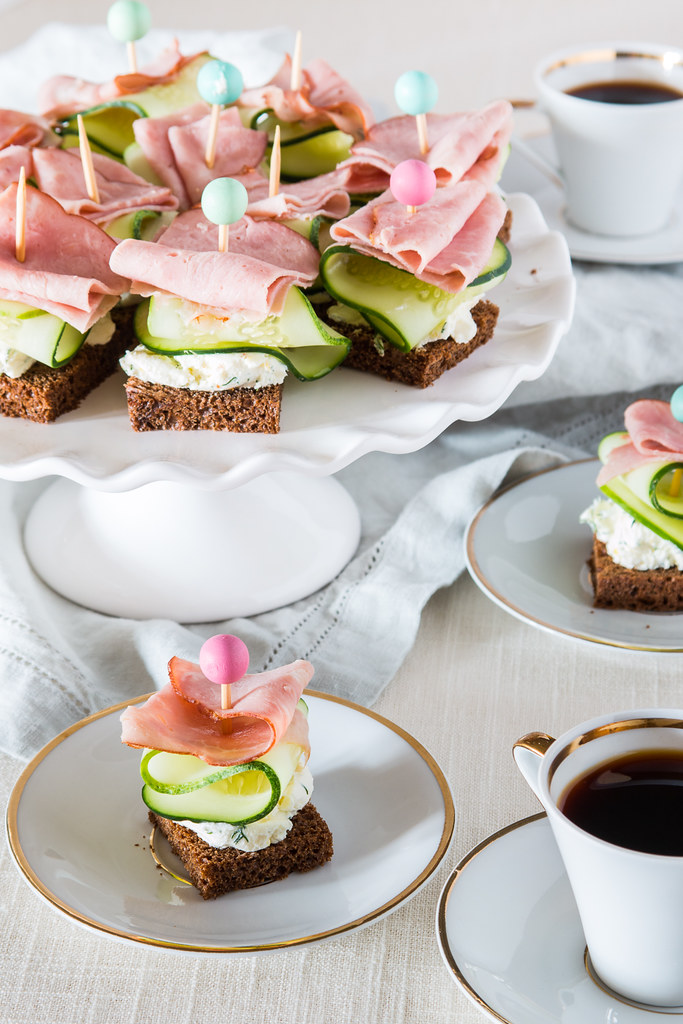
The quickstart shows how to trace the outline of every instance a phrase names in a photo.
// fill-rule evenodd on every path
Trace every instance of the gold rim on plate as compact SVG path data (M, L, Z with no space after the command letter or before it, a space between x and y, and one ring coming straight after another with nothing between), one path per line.
M416 892L435 871L447 851L455 827L455 806L444 774L432 755L408 732L377 713L345 699L310 689L308 696L340 705L371 718L403 739L421 758L430 770L438 786L444 805L444 823L438 847L428 863L411 883L389 900L360 917L336 927L313 934L275 942L219 947L169 941L118 929L96 920L77 910L54 894L41 880L33 869L19 839L17 817L23 790L37 768L52 750L76 732L94 721L120 712L130 705L144 702L150 694L120 703L88 716L64 730L38 752L21 773L10 795L6 818L9 847L19 869L27 881L48 903L71 919L98 932L150 946L184 951L221 954L228 953L257 953L303 945L348 932L361 927L389 913Z
M496 502L505 494L535 479L545 475L592 462L597 462L596 458L588 458L569 461L537 471L504 486L495 492L476 513L468 526L466 536L466 551L468 564L471 574L483 591L502 607L526 622L554 633L605 646L636 651L667 654L676 654L683 653L683 647L661 647L654 645L638 644L616 639L609 639L575 630L569 629L547 621L529 613L501 593L491 582L484 572L475 554L475 536L477 527L481 519Z
M448 904L455 884L469 864L481 853L485 851L499 839L521 827L547 817L543 811L508 825L489 836L465 855L450 875L442 892L437 909L437 932L440 948L448 967L472 1001L502 1024L516 1024L508 1018L502 1016L485 1001L470 984L463 973L449 944L446 922Z

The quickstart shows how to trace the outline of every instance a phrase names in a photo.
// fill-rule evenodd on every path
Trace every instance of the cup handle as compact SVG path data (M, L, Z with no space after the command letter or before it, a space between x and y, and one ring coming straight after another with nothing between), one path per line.
M540 801L539 771L542 758L549 747L554 742L554 738L545 733L539 732L531 732L522 737L513 744L513 756L518 767L528 784Z
M558 168L539 154L531 147L515 135L510 138L510 147L521 155L534 167L542 173L554 184L561 189L565 189L565 183Z

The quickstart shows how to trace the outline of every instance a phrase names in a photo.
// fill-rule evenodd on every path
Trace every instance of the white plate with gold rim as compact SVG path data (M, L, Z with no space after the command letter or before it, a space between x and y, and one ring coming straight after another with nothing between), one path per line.
M500 491L478 511L468 527L465 540L467 567L473 579L487 596L506 611L536 627L581 640L641 651L683 652L683 617L676 613L643 613L624 610L594 608L587 563L592 548L592 535L589 527L579 522L579 516L599 494L595 482L600 466L596 458L561 465L526 478Z
M76 923L113 938L194 954L258 954L322 940L366 925L390 913L422 887L437 868L447 850L455 824L455 808L445 777L431 755L410 734L373 712L322 693L307 693L312 753L310 764L315 780L314 803L332 830L335 851L331 862L309 873L292 875L282 881L205 902L194 888L159 870L149 851L147 812L140 798L139 753L121 744L119 717L125 703L88 717L61 733L29 763L13 789L7 812L8 841L20 872L41 897Z
M599 986L586 968L584 936L572 892L545 814L539 814L518 822L492 835L465 856L450 876L440 896L436 921L437 941L446 966L469 998L492 1020L509 1024L662 1024L666 1016L683 1017L681 1007L670 1011L634 1006Z

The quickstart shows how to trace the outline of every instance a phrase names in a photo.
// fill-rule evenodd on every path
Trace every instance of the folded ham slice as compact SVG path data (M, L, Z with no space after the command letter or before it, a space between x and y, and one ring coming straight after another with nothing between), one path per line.
M254 320L282 312L288 290L293 285L305 287L313 283L318 273L318 252L308 240L285 226L273 221L255 221L246 216L230 227L228 252L218 252L218 228L204 217L200 209L193 209L179 216L154 243L128 239L120 243L112 253L111 266L115 272L131 278L133 292L146 296L158 292L173 294L197 303L217 312L238 311Z
M244 90L238 101L239 106L257 109L272 109L278 119L284 122L304 121L314 126L321 126L332 123L338 128L356 138L364 137L375 120L372 111L357 91L322 59L316 59L301 71L301 88L292 90L290 86L292 66L291 57L287 55L281 67L270 82L258 88Z
M278 193L269 197L269 183L265 176L257 178L251 181L248 188L249 198L247 213L256 219L265 218L281 219L323 216L335 221L347 215L350 205L350 200L347 190L340 185L338 176L334 172L292 183L281 183Z
M601 486L613 478L629 472L647 463L683 462L683 424L674 418L669 403L657 400L643 399L631 404L625 411L624 418L629 437L625 442L612 450L606 463L602 466L597 478L597 485Z
M38 116L9 109L0 109L0 150L13 145L32 147L37 146L54 146L59 145L59 139L52 131L48 120Z
M175 163L172 146L169 137L170 128L184 126L206 117L207 105L202 101L163 117L139 119L132 124L136 141L140 146L148 162L156 175L177 197L180 210L189 208L190 202L183 178Z
M243 127L237 108L228 108L220 113L215 161L212 170L206 167L205 154L210 118L206 103L199 103L166 117L138 119L133 126L136 139L155 174L178 197L180 209L186 210L199 202L204 188L213 177L226 176L237 178L246 187L249 197L248 214L260 218L290 218L321 215L335 219L345 216L349 207L348 194L336 174L323 175L297 183L281 183L278 195L269 198L269 178L258 169L265 156L267 144L266 133Z
M5 189L12 183L18 182L21 170L23 166L27 180L33 176L33 160L32 149L23 145L12 145L0 151L0 191Z
M220 688L204 677L199 666L174 657L169 664L170 683L142 704L128 707L121 716L122 742L130 746L155 749L173 753L192 754L213 765L239 764L261 757L282 739L299 744L309 753L307 719L297 708L298 701L313 675L314 669L309 662L300 660L286 666L259 674L247 675L231 686L231 707L225 711L220 708Z
M182 68L201 54L184 57L179 52L177 39L156 58L136 73L120 75L106 83L92 83L76 77L65 75L51 77L40 86L38 97L39 112L53 121L67 117L74 113L123 97L137 93L154 85L166 84L173 81Z
M498 101L476 111L452 114L427 114L428 150L426 155L421 155L415 118L407 115L393 118L375 124L370 130L366 139L353 145L350 157L336 168L348 190L353 194L380 193L388 188L390 174L396 165L406 159L424 159L435 172L438 184L450 184L465 177L477 179L489 190L498 178L512 128L512 107L505 101Z
M129 289L130 282L110 269L109 261L116 244L106 233L86 219L66 213L56 200L32 187L27 187L26 256L24 263L16 261L15 250L17 184L11 184L0 195L0 299L22 302L44 310L63 319L82 332L86 331L117 302L121 294Z
M479 181L469 179L437 189L431 199L411 214L387 192L332 226L331 234L335 241L349 245L357 252L378 258L448 292L458 292L478 275L490 257L495 240L505 218L506 206L498 195L487 191Z
M141 210L163 211L176 209L178 204L175 197L168 188L152 184L135 174L124 165L102 154L92 153L92 159L99 199L97 203L88 197L82 163L77 150L42 149L32 151L33 163L32 176L40 189L55 198L67 212L78 214L98 224L107 224L120 215Z
M169 117L150 119L139 119L132 125L136 138L150 164L161 180L175 190L182 210L199 203L204 187L215 177L229 176L240 180L247 188L265 154L267 139L266 134L243 127L237 108L227 108L220 113L214 165L207 168L205 155L210 123L210 107L203 102Z

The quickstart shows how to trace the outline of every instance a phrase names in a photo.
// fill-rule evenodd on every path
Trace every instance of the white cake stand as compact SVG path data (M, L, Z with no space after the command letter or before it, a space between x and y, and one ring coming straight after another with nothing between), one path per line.
M168 618L183 622L209 622L266 611L307 596L330 581L352 557L360 535L358 508L332 474L369 452L407 453L424 447L456 420L482 420L498 409L519 383L543 374L571 320L575 288L566 244L560 234L549 231L535 202L526 195L508 196L514 216L511 271L494 296L502 311L494 339L423 392L342 368L317 383L286 382L279 435L234 435L218 432L155 432L136 434L128 423L122 377L117 374L89 396L81 408L48 425L8 419L0 420L0 476L15 482L58 476L42 493L29 514L25 530L26 552L36 572L48 585L72 601L103 613L134 618Z

